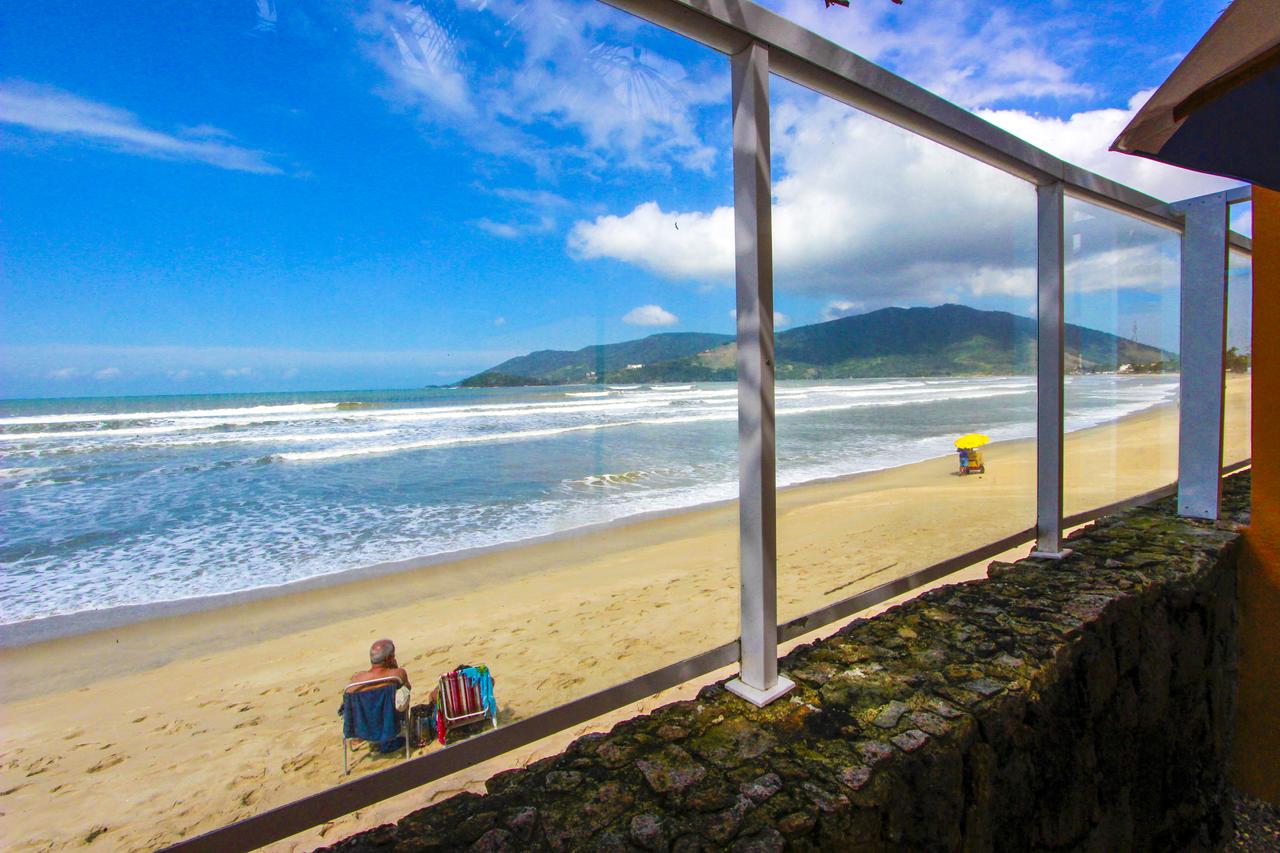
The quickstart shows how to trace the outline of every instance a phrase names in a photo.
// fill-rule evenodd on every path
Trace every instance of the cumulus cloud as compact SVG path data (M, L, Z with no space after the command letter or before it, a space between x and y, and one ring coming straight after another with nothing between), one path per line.
M72 367L63 367L49 371L48 377L55 380L69 380L81 375L81 371Z
M630 325L643 326L671 326L678 323L678 317L672 313L655 304L649 304L636 307L623 316L622 321Z
M985 297L1026 297L1034 294L1035 198L1033 186L930 142L825 99L787 92L777 103L773 125L776 170L773 209L773 250L776 287L827 301L822 317L830 319L891 304L931 304ZM730 285L734 266L733 211L729 206L700 210L666 210L655 201L644 201L625 213L612 213L574 223L566 247L576 259L617 259L673 280ZM1170 201L1220 190L1235 183L1105 151L1107 146L1146 96L1140 94L1123 110L1090 110L1060 120L1007 110L983 115L1059 156ZM1158 288L1178 279L1168 268L1170 234L1142 223L1098 211L1098 223L1071 225L1085 240L1069 266L1073 287L1094 291L1106 287ZM1122 237L1086 233L1090 227Z
M94 374L94 378L100 380L109 380L117 378L121 375L121 369L114 367L107 367L96 371Z
M499 327L506 325L507 319L503 316L498 316L494 318L493 325Z
M241 378L251 376L254 372L252 368L248 367L242 367L238 368L226 368L221 371L221 375L226 378Z
M147 127L132 113L117 107L89 100L56 88L19 81L0 82L0 122L18 126L32 132L96 143L127 154L169 160L199 162L229 170L263 174L279 174L282 170L270 162L266 152L232 144L227 133L205 124L186 129L188 137L167 133Z
M1132 96L1124 108L1105 108L1078 112L1066 118L1040 116L1017 110L979 110L978 115L1060 158L1167 201L1174 201L1220 191L1238 185L1239 181L1189 171L1142 158L1110 151L1109 146L1151 95L1153 91L1142 91Z
M1028 268L1033 261L1035 209L1033 188L962 156L827 100L791 99L775 110L774 137L780 168L774 185L773 246L776 285L784 291L859 303L938 302L977 288L1031 288L1032 281L996 273ZM611 258L631 263L671 279L730 284L734 265L733 210L728 205L705 211L665 210L651 200L622 215L611 214L575 223L568 236L568 250L579 259Z

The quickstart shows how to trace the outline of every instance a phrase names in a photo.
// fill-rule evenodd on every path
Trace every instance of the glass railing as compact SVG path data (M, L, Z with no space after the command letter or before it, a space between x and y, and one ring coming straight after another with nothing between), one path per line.
M1036 508L1061 474L1061 516L1087 515L1177 480L1180 312L1179 213L1158 201L1075 168L758 8L733 2L688 24L683 3L567 2L551 15L520 5L423 1L307 13L266 3L239 19L132 6L120 16L9 16L4 121L20 144L0 146L6 181L4 396L0 403L0 594L6 791L0 833L15 850L97 844L154 849L209 831L204 850L262 845L566 730L653 693L750 655L1034 536ZM365 669L372 642L387 637L411 682L415 744L341 744L340 692ZM1061 471L1037 440L1038 298L1055 275L1044 267L1036 230L1065 246L1065 453ZM1223 463L1249 458L1250 253L1230 252ZM493 703L438 732L440 676L481 664L494 677ZM758 304L776 329L758 381L736 373L753 321L735 323L737 306ZM767 92L733 92L728 52L747 43L761 73ZM1065 232L1049 235L1037 217L1037 187L1066 188ZM101 791L128 791L130 808L106 810ZM739 508L740 485L777 483ZM771 185L744 179L769 165Z
M1225 393L1223 419L1223 465L1229 467L1251 459L1252 299L1252 265L1250 256L1234 250L1228 253L1226 356L1224 364L1225 376Z
M777 332L778 609L783 622L923 570L943 560L1025 530L1034 524L1035 440L1035 193L1032 185L852 108L776 77L771 80L774 199L774 273L780 308L788 316L821 321ZM955 440L966 434L982 435L961 472Z
M1179 308L1179 236L1176 232L1069 197L1065 208L1065 377L1064 514L1073 515L1143 494L1174 482L1178 478Z

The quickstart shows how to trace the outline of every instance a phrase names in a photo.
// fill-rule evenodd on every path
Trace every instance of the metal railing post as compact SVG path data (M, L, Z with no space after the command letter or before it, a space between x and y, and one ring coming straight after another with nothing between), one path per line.
M1064 342L1064 217L1065 189L1061 181L1037 186L1037 489L1036 544L1032 556L1060 559L1071 552L1062 548L1063 490Z
M741 651L739 676L726 685L731 692L761 707L795 687L777 672L776 479L774 388L771 193L768 92L768 49L754 42L732 56L733 174L734 183L737 329L737 381L738 399Z
M1226 299L1228 252L1228 199L1226 193L1217 193L1178 203L1175 207L1185 213L1185 228L1181 245L1180 392L1178 477L1178 511L1181 516L1217 520L1220 506L1224 405L1224 353L1226 342Z

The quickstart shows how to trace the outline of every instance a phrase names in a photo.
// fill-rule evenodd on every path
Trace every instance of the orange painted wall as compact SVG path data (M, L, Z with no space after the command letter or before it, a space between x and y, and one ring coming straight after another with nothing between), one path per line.
M1233 742L1232 779L1239 788L1262 799L1280 804L1280 417L1280 336L1274 333L1280 326L1280 193L1255 187L1253 191L1253 235L1252 514L1239 574L1239 590L1242 644L1239 677L1238 708Z

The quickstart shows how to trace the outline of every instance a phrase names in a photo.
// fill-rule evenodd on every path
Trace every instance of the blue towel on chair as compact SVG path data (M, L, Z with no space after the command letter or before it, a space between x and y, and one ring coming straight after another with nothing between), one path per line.
M482 665L474 667L464 667L458 671L471 683L479 688L482 706L488 716L496 718L497 709L494 694L494 681L486 666Z
M397 739L400 727L399 718L394 705L397 688L393 683L373 689L343 694L343 720L344 737L360 739L376 743L381 747Z

